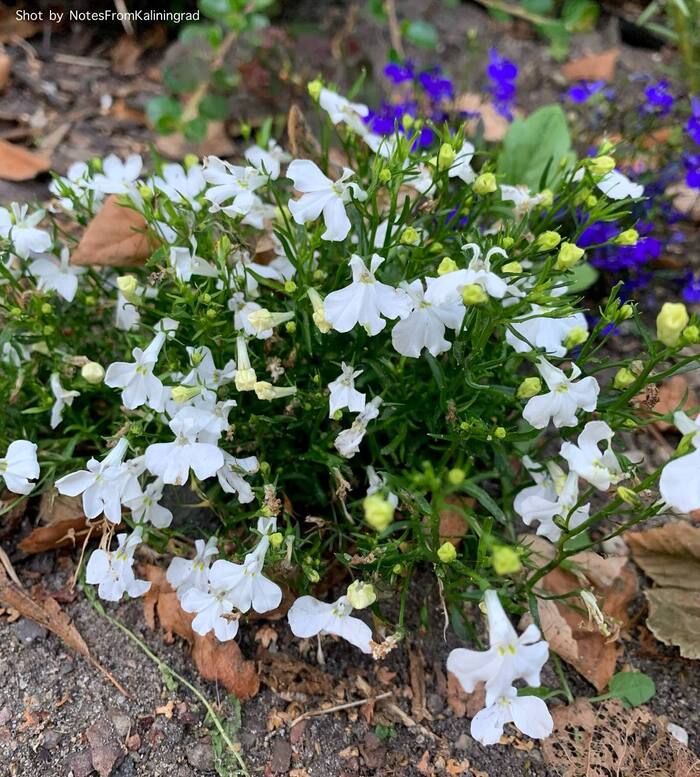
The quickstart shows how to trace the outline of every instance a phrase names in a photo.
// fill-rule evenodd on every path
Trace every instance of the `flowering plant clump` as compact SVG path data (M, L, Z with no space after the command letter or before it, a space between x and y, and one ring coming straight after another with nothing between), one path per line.
M430 570L457 633L465 634L466 603L485 601L489 649L455 649L446 660L467 691L485 682L486 704L471 729L482 743L497 742L504 724L511 721L529 736L545 737L553 726L544 698L520 693L517 682L536 689L549 651L537 624L517 635L510 617L535 608L543 575L598 538L614 535L669 506L682 510L700 508L700 492L686 487L697 479L698 424L683 415L677 423L686 436L674 460L663 469L646 468L628 453L619 432L631 433L655 419L635 398L651 383L698 363L686 347L700 340L698 322L680 302L665 305L652 332L631 304L622 305L614 290L598 311L587 311L576 288L578 270L586 256L580 238L591 224L622 218L643 195L604 154L578 162L558 137L547 151L538 125L529 125L498 155L433 122L436 145L426 152L407 128L379 136L365 120L369 109L316 81L310 90L327 125L310 159L263 136L236 164L212 157L144 172L141 159L94 161L55 181L56 212L16 205L2 215L1 378L5 408L0 427L0 475L9 491L22 496L48 487L81 499L86 518L103 526L102 546L89 555L84 579L107 601L146 592L135 561L142 543L173 558L166 574L196 632L229 641L246 625L246 613L275 611L290 591L289 627L297 637L334 633L379 660L409 629L411 581L422 570ZM74 245L64 214L86 224L111 196L142 217L149 258L133 269L79 268L70 263ZM166 488L193 490L219 517L218 531L207 538L161 503ZM319 601L312 591L331 566L345 569L348 587L336 601ZM605 353L611 326L640 339L640 351L625 361ZM553 544L551 561L543 568L520 536L529 525ZM462 520L457 537L446 538L442 519L448 509ZM371 622L355 613L371 607Z

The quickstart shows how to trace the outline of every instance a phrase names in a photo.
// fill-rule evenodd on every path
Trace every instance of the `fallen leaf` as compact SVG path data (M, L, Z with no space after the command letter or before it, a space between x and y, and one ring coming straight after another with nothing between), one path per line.
M430 754L428 750L425 750L421 758L416 766L418 772L424 775L430 775L434 774L434 770L430 767Z
M143 46L139 44L133 36L127 35L123 35L109 53L112 66L112 70L119 75L136 75L140 70L138 63L140 58L144 52Z
M677 375L663 382L659 391L657 404L653 407L654 412L661 414L671 414L678 410L687 411L698 407L698 400L693 391L689 386L685 375ZM661 431L665 431L675 426L663 420L656 420L653 425Z
M166 704L156 708L154 714L163 716L168 719L172 719L173 715L174 706L174 702L171 698Z
M590 54L567 62L562 67L562 72L565 78L570 82L582 80L601 80L609 82L613 80L616 66L620 53L620 49L614 48L602 52Z
M218 121L209 121L207 127L207 134L203 141L194 143L188 140L180 133L157 136L155 143L157 150L166 157L173 160L180 161L188 154L193 154L200 158L210 155L221 157L233 156L237 148L227 133L225 123Z
M476 131L479 119L483 122L485 141L494 142L502 140L510 126L508 120L499 113L491 102L477 94L469 93L464 93L457 98L454 105L455 110L471 114L480 114L480 118L470 118L465 122L466 132L473 135Z
M129 106L124 98L117 98L114 102L109 111L110 115L119 121L126 121L141 125L146 126L148 122L144 111L133 108Z
M51 165L50 160L44 156L29 151L23 147L10 143L4 139L0 139L0 179L8 181L19 182L32 180L40 174L48 171Z
M700 777L700 762L690 750L675 739L666 729L667 719L655 715L645 706L625 709L618 700L608 699L594 708L587 699L578 699L573 705L551 707L554 724L553 734L542 742L541 747L545 763L554 769L559 777L582 777L586 775L644 775L650 777Z
M4 90L8 82L12 67L12 61L6 53L0 51L0 91Z
M261 650L257 657L260 663L261 680L276 693L286 700L291 700L301 694L305 696L312 696L321 695L330 696L338 685L329 674L315 666L301 660L297 659L282 651L272 652Z
M271 626L266 624L260 627L256 632L254 639L255 641L260 643L264 649L268 649L271 643L277 643L278 635L275 629Z
M418 649L415 650L409 649L409 676L412 695L411 704L411 710L413 718L418 722L422 720L433 720L432 716L427 709L425 698L425 665L423 656Z
M71 257L71 264L82 266L91 265L117 267L139 266L144 264L156 247L156 240L145 235L146 223L142 215L130 208L121 206L116 195L110 195L87 228Z
M700 529L683 520L643 531L626 535L635 561L655 584L653 589L645 592L649 607L647 626L663 644L679 646L683 658L700 659L700 574Z
M688 187L685 183L679 183L667 188L665 194L673 199L673 207L691 221L700 222L700 190Z
M61 547L75 546L79 541L83 541L91 529L83 512L81 498L63 496L54 491L47 491L42 494L39 509L39 520L46 525L35 527L32 532L20 541L19 548L26 553L33 554Z
M456 676L452 672L447 672L447 698L448 704L456 717L464 717L473 718L475 714L485 706L485 690L483 684L478 685L473 693L468 693L464 691L461 684Z
M289 146L292 156L296 158L309 158L317 161L322 155L321 145L311 129L300 107L296 104L292 104L287 117L287 130L289 141Z

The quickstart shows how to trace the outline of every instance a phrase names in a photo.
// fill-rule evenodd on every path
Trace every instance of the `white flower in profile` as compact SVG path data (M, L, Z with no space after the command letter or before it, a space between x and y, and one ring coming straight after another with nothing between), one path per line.
M561 538L561 528L553 522L555 517L559 517L569 530L576 528L589 518L590 504L576 507L579 498L578 475L574 472L565 473L559 466L551 462L547 466L547 471L537 470L532 467L528 457L524 457L524 461L535 481L535 485L527 487L518 493L514 500L514 509L526 525L531 526L537 522L537 534L545 537L555 543Z
M127 194L133 191L137 180L142 170L143 164L142 157L137 154L129 156L124 162L115 155L111 154L103 160L101 173L95 174L89 186L100 194Z
M159 477L167 484L183 485L188 480L190 468L200 481L214 476L224 463L223 453L216 444L198 442L198 435L210 420L208 414L198 409L186 406L170 421L169 426L176 438L170 443L152 443L146 450L145 457L146 466L152 474Z
M176 277L184 283L188 283L193 275L212 277L218 277L218 272L216 268L208 262L196 254L197 248L197 242L194 236L191 239L191 248L180 246L171 246L169 254L169 264L175 271Z
M231 217L246 215L254 205L256 195L253 193L267 182L268 176L262 173L255 167L249 165L243 166L233 165L216 157L210 156L205 159L205 165L203 173L206 182L213 185L207 189L205 196L212 204L212 211L222 210ZM222 206L227 200L232 200L228 205Z
M379 408L382 402L382 398L378 396L372 399L358 415L353 422L350 428L340 432L336 438L334 444L336 449L344 458L351 458L359 451L359 447L366 433L369 421L376 419L379 414Z
M4 479L6 488L13 493L25 495L30 493L35 485L32 481L37 480L40 473L40 469L37 458L37 445L26 440L14 440L8 447L4 457L0 458L0 478Z
M466 309L461 302L444 300L436 290L436 284L439 279L433 278L426 278L427 289L424 293L422 280L418 279L410 283L402 283L400 288L405 291L411 301L413 308L410 314L395 325L392 331L392 343L396 351L404 356L418 358L424 348L435 357L451 348L451 343L445 339L445 329L450 328L457 332L461 328Z
M524 735L538 739L544 739L552 734L553 726L553 720L545 702L541 699L532 695L518 696L516 689L511 687L489 705L478 712L472 720L470 729L472 737L483 745L492 745L498 743L503 733L504 725L512 722Z
M568 463L570 469L596 488L603 491L608 490L610 486L621 481L624 477L621 467L611 445L614 433L605 421L592 421L587 423L578 437L576 445L567 441L562 444L560 454ZM605 450L601 452L599 445L602 441L606 441Z
M60 494L68 496L75 496L82 494L83 511L88 519L92 520L103 513L108 520L116 524L121 523L121 511L122 505L138 496L141 492L138 480L123 459L128 445L127 439L122 437L102 461L91 458L87 463L87 469L74 472L59 479L55 484Z
M63 247L60 259L50 254L42 254L33 260L29 266L29 271L37 280L37 289L45 291L54 291L67 302L73 302L78 286L78 276L85 272L85 268L71 266L69 262L70 254L68 247Z
M261 305L253 301L246 300L243 293L237 292L231 298L228 303L229 308L234 312L234 325L237 330L243 332L249 336L264 340L273 336L273 329L259 331L249 320L249 315L262 309Z
M139 309L137 305L126 297L120 289L117 295L117 299L115 317L115 327L123 331L130 331L138 325L141 319ZM143 296L144 288L137 288L135 293L138 297Z
M130 409L134 409L145 404L149 407L159 412L163 412L165 401L164 386L160 379L153 374L153 370L156 364L166 336L158 333L144 350L136 347L132 350L133 362L115 362L109 365L105 374L104 383L108 386L122 389L121 398L125 406Z
M473 692L477 683L485 682L486 705L490 706L497 699L506 694L516 679L524 679L530 687L540 686L540 672L548 657L549 651L548 642L541 640L540 630L532 623L519 637L503 609L496 591L488 589L484 595L489 632L490 648L485 651L475 651L459 648L451 651L447 660L447 669L456 676L467 693Z
M185 386L199 386L215 394L220 387L234 381L236 374L236 366L234 361L230 360L220 369L216 367L211 351L208 346L187 346L187 351L192 369L180 382Z
M470 142L464 141L463 145L455 157L448 171L448 177L452 178L457 177L461 179L464 183L472 183L475 179L476 175L471 166L471 162L474 154L475 148Z
M405 291L380 282L375 278L375 274L385 259L377 254L372 254L369 270L360 256L353 254L349 262L352 272L352 282L347 286L327 295L324 304L325 318L336 331L345 333L353 329L358 323L363 326L369 335L374 336L385 328L386 322L382 316L389 319L402 318L410 313L412 306L411 300Z
M247 161L261 173L270 177L271 180L276 180L280 174L281 164L291 161L291 156L287 153L277 144L274 139L269 140L267 149L263 148L259 145L255 145L247 149L244 154Z
M512 322L506 331L506 341L518 353L527 353L539 348L543 349L548 356L565 357L567 350L565 341L570 333L574 330L588 331L588 326L584 315L580 311L568 316L558 317L550 315L553 311L537 305L532 305L530 313Z
M680 411L674 414L674 424L683 435L692 435L691 444L697 449L666 464L662 471L659 484L661 495L665 502L677 511L687 513L700 508L700 413L693 422L684 412Z
M516 186L503 184L500 186L501 198L514 204L513 212L516 218L520 219L545 201L546 195L540 193L536 194L532 194L527 186L523 185Z
M363 119L369 115L369 107L363 104L351 102L346 98L324 87L319 91L319 106L328 113L329 117L334 125L342 123L346 125L354 131L362 136L366 135L369 130Z
M523 410L523 416L530 425L537 429L545 429L551 420L556 428L577 426L578 422L576 414L579 409L589 412L595 410L600 389L599 385L595 378L590 376L577 380L581 374L580 368L573 362L570 377L541 356L536 367L550 389L548 393L530 398Z
M331 634L342 638L359 648L363 652L369 654L371 650L372 631L361 619L350 616L353 609L345 594L333 603L325 603L311 596L302 596L295 601L288 613L288 620L292 632L297 638L307 639L318 634Z
M41 208L30 215L28 206L12 202L9 209L0 206L0 237L7 239L11 243L12 253L23 259L28 258L31 253L44 254L51 248L52 238L48 232L37 227L46 214Z
M83 206L88 207L90 200L90 171L87 163L79 161L73 163L69 166L65 177L60 177L51 181L48 188L50 193L57 198L60 206L67 211L73 211L73 199L66 193L71 192L74 198L80 202ZM94 205L99 205L103 198L101 193L93 192L92 200Z
M644 193L644 186L633 182L626 176L618 170L615 169L606 174L601 180L596 183L597 188L605 195L611 199L616 200L621 200L629 197L635 199L642 197Z
M194 588L204 592L208 590L208 576L212 558L218 554L217 538L213 535L206 543L201 539L195 541L195 556L191 559L180 557L174 557L171 562L166 573L166 579L177 592L180 599L184 592L190 588Z
M50 422L50 426L53 430L61 423L64 408L72 405L74 399L81 393L74 390L68 390L64 389L60 382L60 377L58 373L52 373L50 377L50 387L55 399L55 401L52 407Z
M382 493L390 504L394 507L398 507L398 496L389 490L384 476L376 472L373 466L369 465L366 469L369 485L366 492L368 496L377 493Z
M197 199L206 186L202 165L194 164L186 169L181 165L176 163L163 164L161 176L154 176L151 182L152 187L163 193L171 201L178 204L187 203L196 213L202 208Z
M491 297L502 300L508 290L508 285L505 280L491 270L491 257L497 254L508 258L505 250L499 247L491 247L482 259L482 248L473 242L462 246L462 250L472 252L472 257L467 268L452 271L442 275L433 281L434 288L433 293L435 299L447 302L456 303L461 302L461 293L466 285L478 285Z
M163 494L164 484L160 479L156 479L146 486L141 494L133 498L124 501L124 505L131 511L133 520L136 524L147 522L158 528L167 528L172 523L173 515L171 511L160 504Z
M239 502L243 504L248 503L254 499L254 494L250 485L243 476L258 473L259 463L257 457L253 456L242 458L237 458L224 451L224 464L216 473L220 486L224 492L237 495Z
M288 166L287 177L291 179L296 190L302 193L301 197L288 203L289 210L297 225L317 220L323 214L326 229L320 238L330 241L342 241L347 237L352 224L346 213L345 206L353 196L360 201L366 199L366 193L355 183L347 180L356 174L349 168L344 168L341 178L334 182L324 174L312 160L295 160Z
M86 581L92 585L98 585L98 596L107 601L120 601L125 592L132 598L143 596L150 588L151 583L147 581L136 579L133 571L134 555L135 550L142 541L141 529L137 528L130 534L122 533L117 535L118 545L117 549L113 551L98 549L92 553L86 567Z
M349 366L343 361L341 367L342 372L340 376L328 384L328 388L330 392L329 405L329 416L332 417L340 410L346 408L351 412L359 413L364 409L366 402L366 395L355 389L354 380L362 374L363 370L354 370L353 366Z

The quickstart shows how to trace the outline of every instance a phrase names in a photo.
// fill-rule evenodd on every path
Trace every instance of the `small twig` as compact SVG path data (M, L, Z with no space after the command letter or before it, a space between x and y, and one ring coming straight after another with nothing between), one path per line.
M337 705L327 708L314 710L303 713L293 720L289 725L290 730L301 721L311 717L315 717L364 705L365 704L382 700L392 696L394 692L388 691L376 696Z
M72 65L83 67L102 68L106 69L110 67L110 63L106 60L95 58L61 53L57 53L54 58L56 63Z
M124 0L114 0L115 7L118 13L122 15L121 21L125 31L130 36L134 36L134 29L130 19L128 9Z
M399 55L403 60L405 57L401 35L400 27L396 10L395 0L384 0L384 8L387 15L390 40L392 47Z
M188 99L183 110L182 121L189 121L194 119L197 115L199 104L207 92L209 85L208 81L204 80L197 88ZM222 67L229 50L238 37L238 33L234 31L230 31L223 40L215 56L212 60L210 69L214 71Z

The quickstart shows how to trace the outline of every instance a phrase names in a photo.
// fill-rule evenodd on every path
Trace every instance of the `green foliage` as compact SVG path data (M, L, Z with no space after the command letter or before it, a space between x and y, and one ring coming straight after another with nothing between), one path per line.
M608 686L609 696L622 700L626 706L633 707L641 705L652 699L656 692L655 684L652 678L642 672L628 671L616 673L610 680Z

